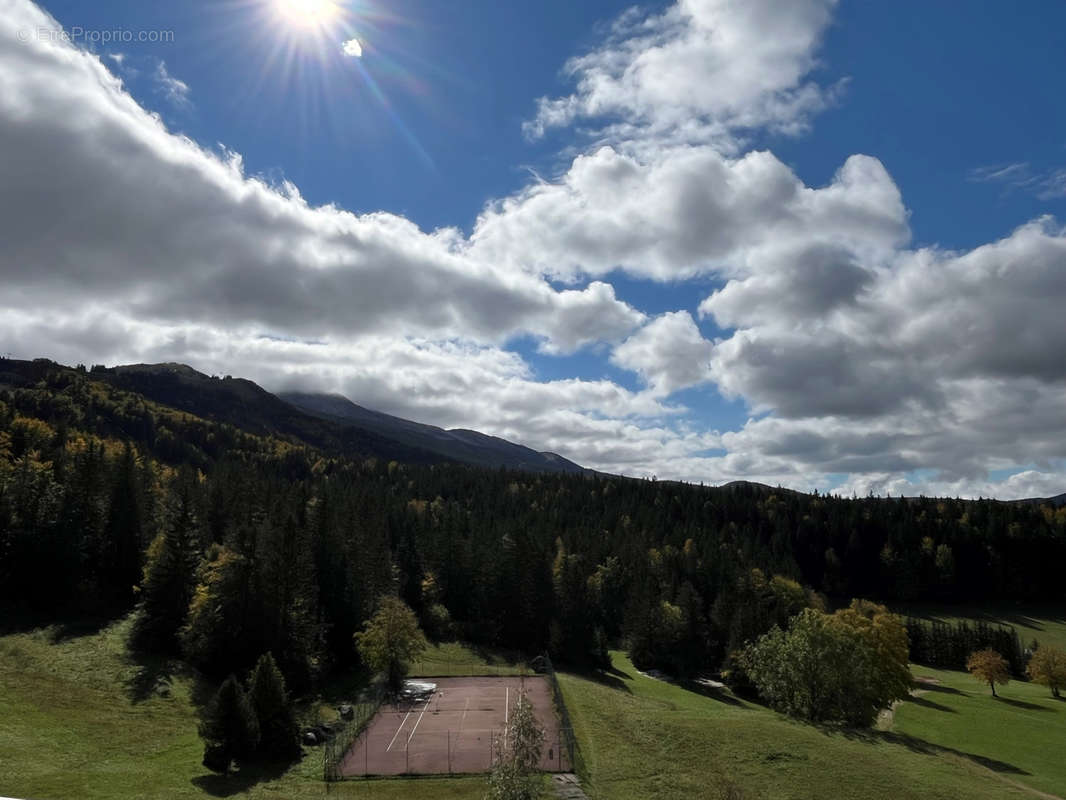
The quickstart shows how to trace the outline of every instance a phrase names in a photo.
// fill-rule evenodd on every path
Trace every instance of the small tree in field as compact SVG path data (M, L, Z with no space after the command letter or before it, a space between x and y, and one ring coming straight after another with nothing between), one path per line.
M245 761L253 756L259 741L259 726L255 711L237 679L232 674L224 682L208 706L199 731L205 743L203 765L217 772L228 772L232 760Z
M1060 691L1066 684L1066 652L1053 648L1042 646L1035 650L1027 667L1027 672L1031 680L1048 687L1053 697L1060 698Z
M975 678L983 682L987 682L991 688L993 697L997 696L995 688L995 684L1007 685L1010 679L1009 669L1006 661L997 651L990 649L985 649L971 654L967 662L967 668Z
M283 677L270 652L261 656L249 679L248 696L259 722L260 732L259 753L268 760L290 760L299 755L300 751L298 728Z
M365 663L374 671L385 673L389 687L395 692L401 689L411 662L423 652L427 645L426 639L412 610L397 597L384 597L377 612L364 626L363 631L356 633L355 638L359 653Z
M504 734L494 742L494 765L489 777L489 789L485 800L533 800L541 796L541 784L537 774L544 740L544 732L538 725L533 708L524 691L520 691Z

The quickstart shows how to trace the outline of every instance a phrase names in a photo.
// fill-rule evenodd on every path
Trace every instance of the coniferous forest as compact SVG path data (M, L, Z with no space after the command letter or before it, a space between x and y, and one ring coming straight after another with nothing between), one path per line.
M173 408L123 386L107 371L3 360L0 369L0 601L5 628L33 625L80 616L115 616L137 610L131 646L181 656L209 675L245 674L264 653L272 653L292 692L306 692L324 673L356 663L353 637L384 595L398 595L417 613L427 634L536 653L547 651L558 661L584 667L604 664L607 646L625 646L637 664L683 674L718 670L732 652L809 606L821 609L856 596L884 602L1063 601L1061 567L1066 561L1066 509L1039 504L918 498L838 498L745 484L714 488L594 474L525 473L445 463L408 463L355 449L342 435L313 445L293 435Z

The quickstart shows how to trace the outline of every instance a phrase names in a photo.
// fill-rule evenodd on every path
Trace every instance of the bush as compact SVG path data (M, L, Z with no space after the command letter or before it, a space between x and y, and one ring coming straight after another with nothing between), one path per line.
M907 661L906 633L900 620L881 606L855 600L850 607L831 615L806 608L792 619L786 632L776 627L744 651L739 661L763 698L774 708L785 713L815 722L843 722L857 727L871 724L880 710L907 696L911 685Z

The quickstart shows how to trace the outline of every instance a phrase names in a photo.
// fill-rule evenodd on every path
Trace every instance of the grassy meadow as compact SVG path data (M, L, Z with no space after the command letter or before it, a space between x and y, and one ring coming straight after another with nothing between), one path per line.
M1031 790L1008 782L1030 777L1004 767L1015 755L992 746L977 759L963 754L968 749L945 733L943 741L925 741L904 714L906 732L855 732L800 724L725 692L698 693L640 675L623 653L612 653L614 672L595 678L559 675L587 765L586 790L594 800L650 800L654 798L757 798L789 800L892 798L896 800L954 800L963 797L975 800L1034 796ZM1048 759L1058 751L1043 732L1044 712L1034 712L1013 731L1018 735L1043 742ZM1039 785L1050 788L1057 782L1053 768ZM1066 791L1059 780L1058 791Z
M456 642L432 644L411 667L410 673L411 677L455 677L475 675L492 675L505 676L530 674L530 670L523 659L517 655L512 657Z
M129 621L121 621L95 632L67 632L55 627L0 638L0 796L31 797L37 800L107 798L195 798L232 796L294 800L327 797L327 788L322 779L322 756L320 748L305 748L304 759L285 772L219 776L201 767L202 745L197 733L196 701L202 701L207 691L192 675L168 671L165 664L140 664L130 661L123 646ZM357 781L331 785L328 797L391 800L480 800L486 788L484 778L424 779Z
M1033 640L1066 651L1066 608L1026 607L1008 607L985 608L963 605L903 604L892 607L897 613L927 620L937 620L949 623L957 621L975 622L982 621L991 624L1012 625L1017 631L1025 647Z
M940 684L898 707L891 731L854 732L803 725L723 691L694 691L643 676L617 651L612 672L590 676L559 674L586 763L586 789L593 800L652 800L656 798L761 798L765 800L890 797L894 800L1024 798L1043 792L1066 796L1066 771L1054 742L1066 741L1066 703L1052 700L1044 687L1012 682L997 702L968 675L914 667L915 675L935 678ZM160 662L138 663L123 648L128 620L95 630L71 631L55 627L0 638L0 795L39 798L239 797L294 799L327 797L319 748L305 748L305 758L286 771L219 777L199 765L203 749L196 731L196 708L210 690L191 675ZM484 796L485 780L478 778L351 781L330 786L329 797L470 800ZM456 643L433 647L415 669L417 675L448 675L488 669L519 670L521 665ZM306 707L309 717L329 714L329 701Z
M914 666L911 670L921 685L916 697L900 705L895 712L893 730L901 734L923 740L933 745L958 751L970 758L987 763L1002 775L1042 791L1060 795L1066 793L1066 699L1055 700L1046 687L1027 682L1013 681L997 688L998 698L992 697L990 689L967 673Z

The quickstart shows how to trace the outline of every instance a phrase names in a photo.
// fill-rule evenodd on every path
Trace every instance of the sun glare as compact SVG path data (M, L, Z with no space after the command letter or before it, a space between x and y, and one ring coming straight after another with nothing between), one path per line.
M294 26L312 29L321 28L336 19L340 14L340 8L337 2L330 0L274 0L274 4L278 13L285 21Z

